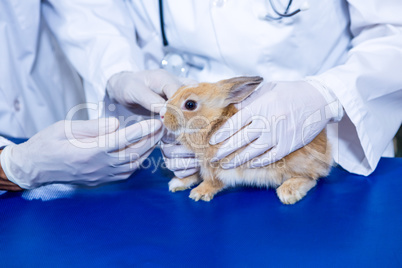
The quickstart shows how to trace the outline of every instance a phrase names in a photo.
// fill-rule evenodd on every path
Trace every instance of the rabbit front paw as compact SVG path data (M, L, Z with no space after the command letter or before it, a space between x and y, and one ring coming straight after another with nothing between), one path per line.
M200 180L198 175L196 174L195 174L182 179L175 177L169 182L169 191L174 192L178 191L182 191L190 188L194 185L198 183L199 183Z
M276 191L278 196L280 200L283 204L293 204L300 200L306 195L308 191L316 185L316 180L314 180L307 178L298 177L294 177L287 180L280 186L278 187Z
M204 181L198 186L191 191L189 197L194 200L197 201L202 200L207 202L213 199L214 195L220 191L223 188L223 184L219 181L220 182L212 182L208 180L209 181Z
M190 193L189 197L194 200L197 201L201 200L209 202L209 201L213 199L214 195L214 193L202 193L204 192L197 190L195 187Z

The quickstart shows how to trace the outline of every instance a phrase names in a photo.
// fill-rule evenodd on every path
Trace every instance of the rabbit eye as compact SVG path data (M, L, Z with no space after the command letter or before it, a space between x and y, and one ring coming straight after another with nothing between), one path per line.
M192 100L188 100L184 103L186 104L184 105L186 109L191 111L195 109L196 109L197 105L198 104L194 101Z

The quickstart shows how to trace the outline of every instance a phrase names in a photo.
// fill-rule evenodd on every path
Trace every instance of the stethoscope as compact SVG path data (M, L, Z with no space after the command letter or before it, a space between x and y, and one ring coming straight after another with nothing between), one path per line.
M165 55L161 61L160 67L179 77L186 77L191 66L199 69L203 69L203 67L192 64L185 60L182 54L181 54L169 47L169 44L166 35L164 23L163 4L163 0L159 0L159 9L160 23L161 33L164 50ZM299 8L291 12L290 10L293 0L289 0L288 4L283 12L279 12L272 0L269 0L269 3L276 16L274 16L267 14L259 18L266 20L272 20L279 21L284 18L291 17L297 14L302 11L309 9L309 6L308 2L304 2Z
M160 24L162 40L165 55L161 61L160 67L168 71L172 74L179 77L186 77L190 67L189 63L185 60L183 56L169 47L169 44L166 36L164 22L163 5L163 1L159 0L159 8Z
M292 12L289 12L290 8L292 4L293 0L289 0L288 4L284 12L279 12L276 7L272 0L269 0L269 2L271 6L272 9L277 16L275 16L275 17L268 14L265 15L261 17L261 19L272 20L281 20L284 18L291 17L297 14L302 11L308 10L309 9L309 5L307 1L302 4L299 8Z

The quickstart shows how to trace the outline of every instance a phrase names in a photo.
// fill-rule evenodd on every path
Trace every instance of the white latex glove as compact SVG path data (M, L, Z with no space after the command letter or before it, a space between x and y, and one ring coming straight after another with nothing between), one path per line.
M158 113L165 103L167 98L170 98L177 90L177 89L183 85L182 81L177 78L166 71L161 69L156 70L148 70L136 72L122 72L114 75L108 80L107 92L111 99L125 106L130 109L136 107L134 106L139 105L152 112Z
M93 186L103 183L126 179L138 168L142 162L151 152L154 146L161 138L163 134L161 121L155 120L146 120L123 129L118 130L119 123L116 117L98 120L78 121L60 121L41 131L24 143L5 147L1 155L1 165L8 179L25 189L32 189L49 183L66 183Z
M164 160L167 168L174 172L175 176L179 178L184 178L191 175L195 174L199 169L199 164L196 158L194 153L189 150L184 146L177 141L172 133L168 132L162 137L161 143L161 148Z
M330 121L338 121L342 116L339 112L339 102L333 93L315 82L298 81L296 82L280 82L264 84L248 98L238 105L239 111L232 117L212 136L210 143L215 144L225 141L219 149L213 162L223 158L245 146L244 150L237 154L235 158L229 162L222 165L223 169L231 169L249 161L249 168L255 168L265 166L279 160L290 153L308 144L321 132Z

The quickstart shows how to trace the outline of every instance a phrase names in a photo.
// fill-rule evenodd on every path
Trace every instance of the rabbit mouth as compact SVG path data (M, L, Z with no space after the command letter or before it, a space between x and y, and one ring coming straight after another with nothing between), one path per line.
M182 129L179 129L173 130L167 127L167 128L169 131L170 132L176 136L178 136L182 134L183 133Z
M170 126L165 125L165 126L169 131L170 132L177 136L183 134L183 133L190 134L199 132L199 129L185 128L179 128L174 130L169 127Z

